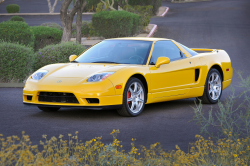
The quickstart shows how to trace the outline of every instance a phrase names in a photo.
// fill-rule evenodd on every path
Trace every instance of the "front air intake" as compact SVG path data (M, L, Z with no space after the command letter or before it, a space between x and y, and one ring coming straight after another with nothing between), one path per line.
M91 104L99 104L99 99L97 98L86 98L87 102Z
M79 103L77 99L73 93L56 92L40 92L38 100L41 102L51 102L68 103Z

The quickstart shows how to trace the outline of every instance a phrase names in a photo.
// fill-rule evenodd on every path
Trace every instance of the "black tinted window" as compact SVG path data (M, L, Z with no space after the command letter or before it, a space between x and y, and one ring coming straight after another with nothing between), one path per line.
M157 41L154 46L153 52L151 57L150 64L155 64L159 56L160 57L167 57L171 60L169 61L173 61L185 58L185 56L173 42L169 40L165 41Z

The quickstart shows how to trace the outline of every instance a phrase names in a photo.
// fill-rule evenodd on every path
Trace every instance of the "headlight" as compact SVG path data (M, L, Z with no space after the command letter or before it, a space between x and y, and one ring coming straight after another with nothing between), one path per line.
M106 72L104 73L100 73L93 75L92 76L88 78L87 82L96 82L105 80L105 79L114 73L115 72Z
M40 80L43 76L47 74L49 72L46 70L38 70L38 71L32 74L31 78L35 80Z

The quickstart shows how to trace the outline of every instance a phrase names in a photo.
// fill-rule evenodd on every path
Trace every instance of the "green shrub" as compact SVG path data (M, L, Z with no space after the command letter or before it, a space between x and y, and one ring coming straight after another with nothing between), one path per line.
M35 36L35 42L34 49L37 50L51 44L57 44L61 41L62 35L62 31L55 28L40 26L34 26L30 28L33 32Z
M137 14L141 16L141 21L140 23L141 29L145 28L150 22L150 20L153 14L153 6L149 5L150 6L141 6L137 5L137 6L126 5L122 8L125 10L129 12L131 12Z
M128 4L133 6L137 5L141 6L145 6L152 5L153 7L153 13L156 14L157 14L159 8L162 4L162 0L128 0Z
M90 22L84 21L82 21L81 32L82 36L89 36L90 26Z
M51 22L47 22L40 25L41 26L50 27L55 28L60 30L64 30L63 29L59 24Z
M32 73L32 65L34 58L34 53L32 48L17 44L5 42L0 42L0 82L22 82L28 75Z
M23 18L19 16L15 16L11 17L10 21L20 21L25 22L24 18Z
M20 8L19 5L15 4L10 4L6 6L6 9L7 13L19 13Z
M92 21L88 22L89 21L82 21L81 31L82 37L98 36L98 34L95 30L92 24ZM76 25L74 22L72 25L72 37L76 37Z
M139 29L140 18L141 17L137 15L126 11L103 11L98 13L97 13L92 16L92 20L93 26L97 33L106 38L124 37L134 35L137 30Z
M50 45L38 50L35 54L35 61L33 66L34 70L36 70L46 65L54 63L64 63L69 62L69 56L75 54L73 55L77 55L81 53L85 50L82 45L71 42L67 42L63 43L55 45Z
M1 22L0 25L0 39L7 42L16 43L22 44L27 46L34 47L34 42L35 38L33 33L27 23L18 21L8 21L4 22Z

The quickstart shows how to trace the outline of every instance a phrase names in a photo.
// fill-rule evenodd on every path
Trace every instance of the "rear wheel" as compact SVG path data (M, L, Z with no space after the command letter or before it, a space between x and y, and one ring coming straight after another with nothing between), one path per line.
M213 104L217 103L220 98L222 94L222 79L221 75L217 69L212 68L209 72L207 76L206 82L205 84L203 96L197 98L199 99L205 104Z
M61 108L59 107L37 107L44 112L55 112L59 110Z
M118 113L123 116L136 116L140 114L143 110L145 105L146 97L145 89L143 83L137 78L135 78L131 77L125 87L123 95L123 104L121 109L117 110Z

